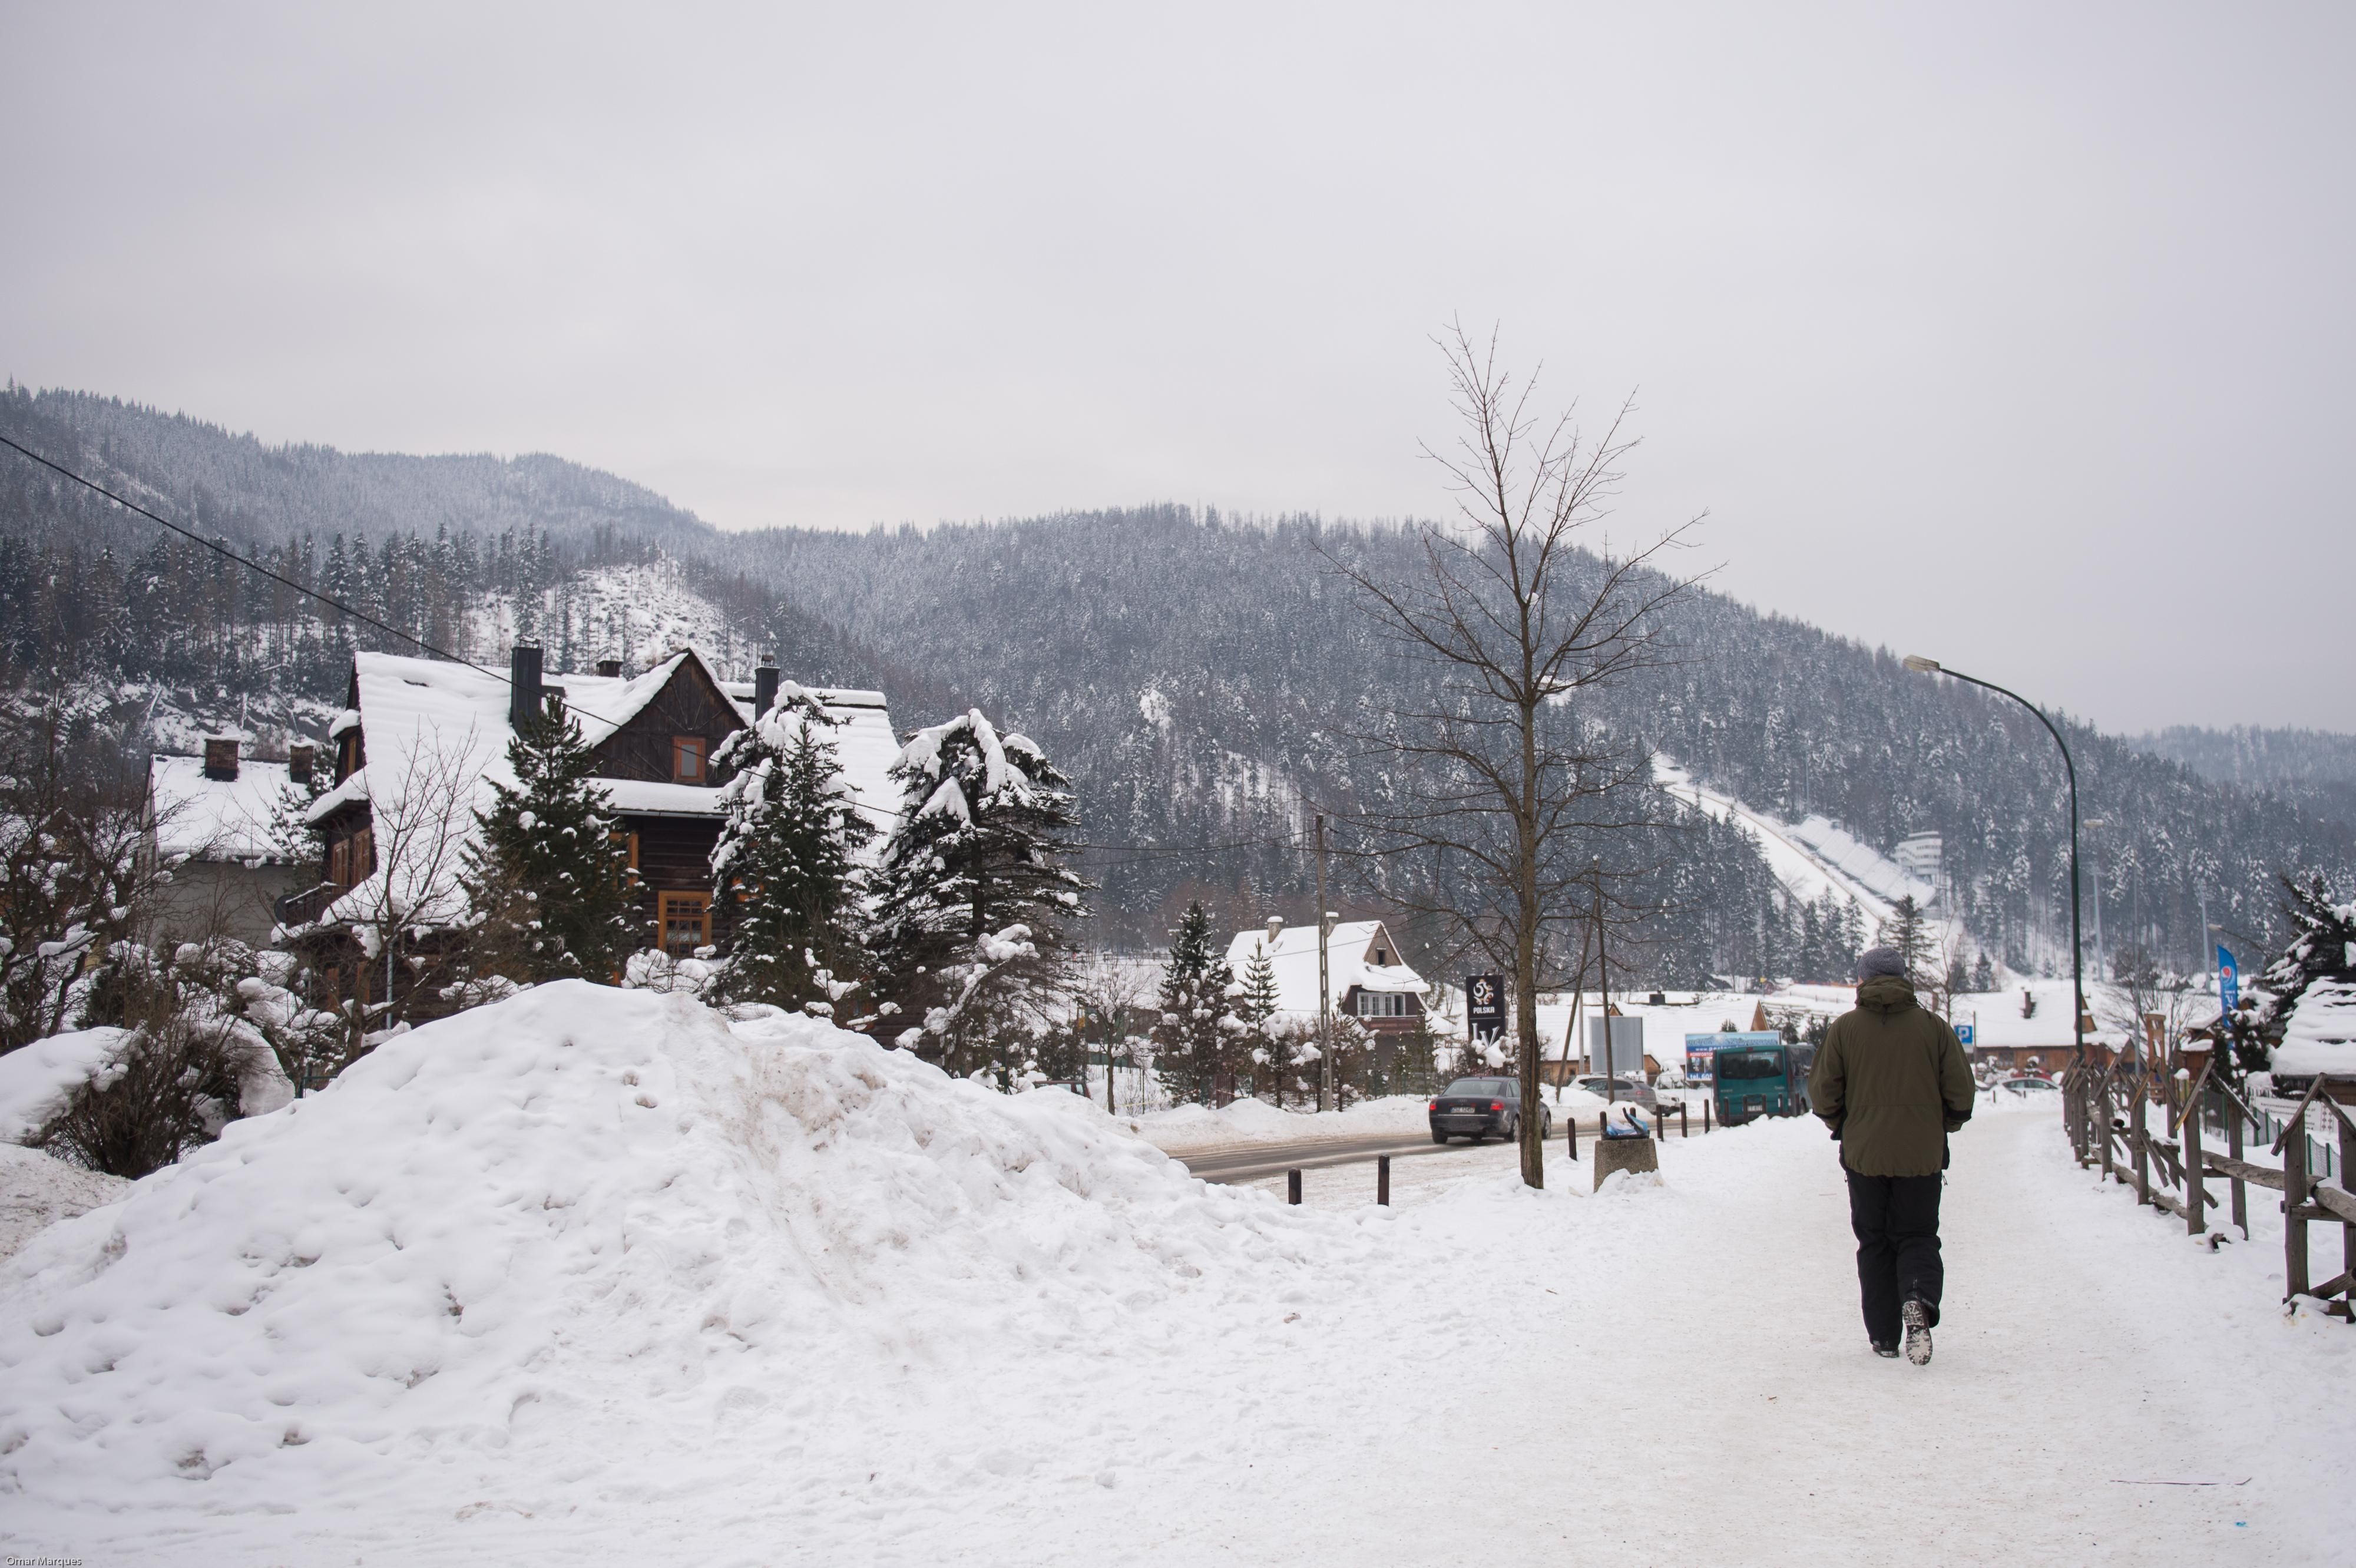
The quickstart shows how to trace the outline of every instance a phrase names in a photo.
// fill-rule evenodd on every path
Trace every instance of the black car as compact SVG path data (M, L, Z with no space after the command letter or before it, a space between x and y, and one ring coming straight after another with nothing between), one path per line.
M1477 1143L1494 1135L1510 1140L1517 1134L1521 1088L1512 1078L1462 1078L1449 1084L1430 1104L1430 1124L1433 1143L1444 1144L1460 1135L1470 1136ZM1551 1135L1551 1110L1540 1102L1541 1136Z

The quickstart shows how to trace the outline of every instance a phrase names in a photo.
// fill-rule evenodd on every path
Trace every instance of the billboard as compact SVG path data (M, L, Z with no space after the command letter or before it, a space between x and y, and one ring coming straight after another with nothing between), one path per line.
M1605 1046L1604 1017L1588 1018L1588 1058L1592 1071L1614 1075L1643 1074L1644 1046L1643 1017L1614 1016L1610 1018L1610 1046Z

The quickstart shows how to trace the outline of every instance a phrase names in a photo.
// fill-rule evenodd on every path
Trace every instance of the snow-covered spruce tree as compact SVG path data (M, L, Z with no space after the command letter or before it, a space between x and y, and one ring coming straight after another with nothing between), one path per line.
M1220 1075L1234 1071L1233 1055L1245 1025L1236 1013L1235 978L1212 933L1207 913L1199 901L1190 902L1175 931L1159 993L1160 1015L1152 1033L1162 1057L1180 1065L1188 1096L1209 1103Z
M1897 950L1906 963L1907 975L1919 985L1930 985L1935 978L1928 971L1933 956L1933 945L1923 915L1911 893L1898 899L1889 918L1880 925L1877 940Z
M857 810L830 733L840 723L805 689L789 682L782 686L776 703L755 725L732 735L714 754L714 764L734 773L721 791L723 821L711 860L716 895L727 918L723 924L723 990L730 1000L760 1002L830 1017L862 965L862 898L864 878L857 857L874 832Z
M606 982L618 973L636 943L639 924L634 900L637 880L607 794L594 776L592 752L577 724L553 698L545 713L510 739L506 755L517 784L488 780L495 798L490 810L476 811L480 832L463 851L461 880L471 913L470 966L477 975L496 975L523 984L572 976Z
M1256 1088L1271 1087L1276 1105L1283 1107L1287 1078L1290 1066L1289 1044L1276 1023L1281 995L1266 943L1256 942L1241 980L1234 1011L1243 1026L1238 1043L1255 1066Z
M881 854L869 950L880 1037L967 1076L988 1071L1008 1083L1031 1054L1033 1022L1066 955L1065 924L1085 913L1080 897L1089 885L1066 865L1068 832L1076 825L1067 780L1033 742L1017 734L1001 735L978 709L914 734L892 767L903 791L901 811Z
M2356 898L2335 899L2321 872L2310 871L2304 881L2288 875L2279 877L2285 893L2281 907L2294 934L2281 954L2267 965L2262 979L2263 993L2235 1033L2236 1054L2253 1068L2267 1065L2256 1060L2254 1033L2269 1054L2297 1000L2318 981L2356 982Z

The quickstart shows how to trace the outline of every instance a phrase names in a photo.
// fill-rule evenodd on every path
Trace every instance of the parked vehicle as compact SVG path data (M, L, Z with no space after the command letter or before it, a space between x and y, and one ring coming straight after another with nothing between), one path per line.
M1451 1082L1430 1103L1429 1112L1432 1142L1444 1144L1456 1136L1471 1136L1476 1144L1493 1135L1512 1140L1518 1133L1520 1085L1511 1078L1463 1078ZM1551 1111L1541 1101L1541 1136L1550 1136L1552 1128Z
M2020 1076L2004 1079L1993 1086L1994 1090L2008 1091L2019 1098L2030 1098L2040 1094L2059 1093L2059 1086L2051 1079L2035 1076Z
M1812 1045L1778 1043L1718 1050L1715 1058L1715 1097L1717 1118L1722 1125L1734 1125L1762 1116L1796 1116L1809 1112L1806 1079L1816 1049Z
M1613 1079L1602 1075L1583 1077L1575 1080L1575 1086L1600 1098L1632 1103L1647 1112L1657 1112L1661 1099L1654 1087L1636 1075L1620 1075L1615 1087Z

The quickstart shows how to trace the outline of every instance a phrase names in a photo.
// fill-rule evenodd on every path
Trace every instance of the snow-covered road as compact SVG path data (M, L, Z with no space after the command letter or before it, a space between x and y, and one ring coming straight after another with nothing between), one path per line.
M1202 1198L1230 1240L1171 1252L1186 1284L1145 1290L1134 1266L1081 1250L1069 1273L1104 1279L1098 1295L1017 1267L1000 1306L965 1284L952 1320L862 1284L842 1294L840 1330L699 1352L666 1339L665 1316L708 1308L635 1274L645 1341L592 1364L585 1316L565 1319L563 1353L595 1380L518 1399L508 1373L489 1424L424 1431L315 1473L323 1488L220 1513L222 1477L126 1481L113 1507L105 1477L51 1468L87 1499L69 1507L25 1491L0 1498L0 1538L12 1552L131 1563L1392 1563L1598 1561L1630 1563L2333 1563L2356 1519L2343 1466L2356 1448L2356 1328L2279 1311L2279 1252L2260 1242L2211 1253L2071 1165L2051 1107L1988 1111L1958 1137L1946 1205L1948 1314L1928 1369L1871 1357L1857 1318L1845 1203L1833 1147L1813 1122L1774 1122L1664 1145L1662 1185L1590 1194L1554 1145L1549 1191L1518 1187L1507 1146L1402 1162L1391 1209L1375 1209L1365 1166L1311 1173L1306 1211L1250 1192ZM1033 1258L1092 1212L1059 1197L1031 1220L980 1187L966 1224L1023 1225ZM1172 1238L1202 1223L1137 1175L1095 1201ZM849 1281L844 1230L814 1256ZM877 1236L906 1271L927 1243Z

